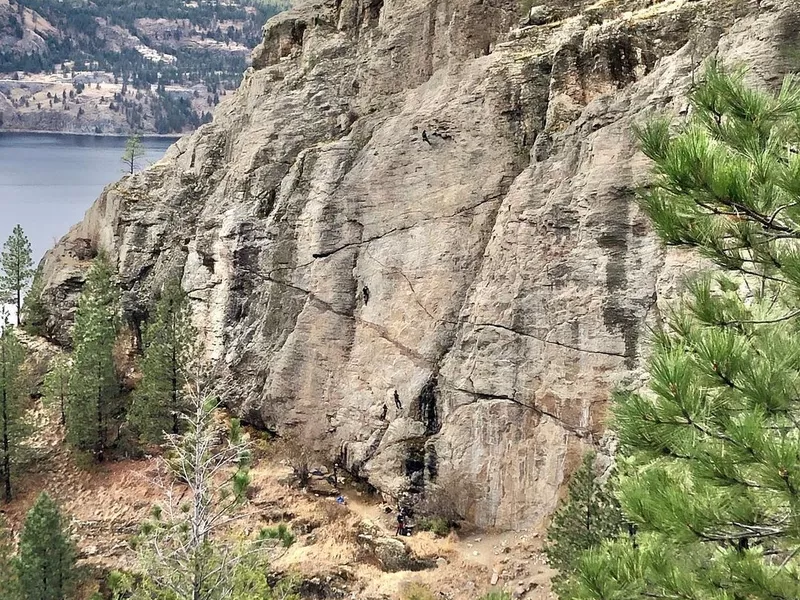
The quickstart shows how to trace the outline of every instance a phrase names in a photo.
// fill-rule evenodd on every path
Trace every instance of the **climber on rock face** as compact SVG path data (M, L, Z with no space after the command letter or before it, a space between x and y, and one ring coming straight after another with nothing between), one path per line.
M402 410L402 406L398 392L395 388L394 393L394 401L398 410Z
M365 285L362 289L362 293L364 302L364 305L367 306L370 298L370 292L369 288Z
M432 145L428 137L427 131L425 130L423 130L422 135L422 140L430 145Z
M382 410L380 418L381 420L385 420L387 415L388 409L387 405L384 403L382 407Z

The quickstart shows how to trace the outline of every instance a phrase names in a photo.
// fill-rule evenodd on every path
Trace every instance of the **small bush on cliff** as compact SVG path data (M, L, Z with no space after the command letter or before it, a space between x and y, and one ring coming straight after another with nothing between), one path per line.
M800 530L797 525L800 478L800 138L800 84L788 78L777 94L749 88L741 73L731 73L713 64L691 96L693 117L679 128L663 120L652 121L638 132L644 153L654 162L654 177L641 202L662 239L668 244L696 249L719 267L691 284L654 337L647 388L618 396L614 402L615 426L629 471L617 495L625 514L637 526L636 543L622 538L589 551L581 559L568 597L580 600L682 598L763 600L800 597Z
M553 579L554 589L560 594L564 589L564 584L574 572L581 554L588 549L596 547L605 541L616 537L622 529L623 521L620 508L610 488L613 480L609 478L605 483L601 482L595 473L595 454L590 453L585 456L581 466L573 475L568 487L568 496L565 503L558 509L548 530L545 551L549 564L559 572Z
M442 517L424 517L419 522L418 529L422 531L429 531L440 537L446 537L455 527L452 522Z

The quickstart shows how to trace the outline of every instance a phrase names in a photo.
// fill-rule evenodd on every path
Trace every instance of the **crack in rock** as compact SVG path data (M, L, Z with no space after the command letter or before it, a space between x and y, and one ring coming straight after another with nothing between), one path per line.
M510 332L514 334L533 339L543 343L558 346L578 352L590 354L595 354L616 357L626 359L632 358L629 354L607 351L586 349L560 342L540 337L527 332L520 331L506 326L490 323L469 323L471 325L475 327L480 327L500 329ZM461 323L468 323L464 321Z
M497 400L509 402L517 405L523 408L530 410L539 415L547 417L557 423L563 429L575 435L580 438L591 437L592 433L585 428L577 427L566 422L554 414L540 407L522 402L510 396L501 394L492 394L483 392L479 392L462 388L454 387L450 390L467 394L477 399L486 400Z

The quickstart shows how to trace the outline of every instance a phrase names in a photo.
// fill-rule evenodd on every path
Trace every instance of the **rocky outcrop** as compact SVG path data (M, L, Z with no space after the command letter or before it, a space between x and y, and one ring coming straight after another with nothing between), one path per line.
M433 481L448 481L465 514L482 526L523 528L541 523L555 507L563 481L586 446L600 440L610 389L639 368L648 326L657 321L659 292L674 289L685 257L665 254L633 199L647 167L630 134L631 124L658 109L685 115L685 96L702 60L710 56L751 64L753 79L771 86L790 69L799 15L790 0L537 1L521 22L518 0L316 0L271 19L239 92L219 107L213 123L175 145L158 165L108 188L86 216L44 260L53 336L67 343L69 321L86 262L72 251L86 240L109 251L119 267L127 317L134 325L146 316L151 290L176 273L190 294L209 358L235 382L228 401L250 421L285 435L293 435L391 495L420 492Z

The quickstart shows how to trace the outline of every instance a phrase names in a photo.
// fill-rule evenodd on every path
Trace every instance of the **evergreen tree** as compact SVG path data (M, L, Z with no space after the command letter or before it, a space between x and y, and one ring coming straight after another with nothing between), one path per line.
M20 380L20 372L24 356L23 349L16 337L14 330L11 326L6 325L0 333L0 479L2 483L5 502L10 502L12 494L12 470L25 434L23 423L24 412L22 387Z
M43 289L44 285L41 273L41 269L37 269L33 277L32 283L25 297L22 307L22 324L26 332L32 335L44 335L47 321L50 316L47 307L42 298Z
M101 253L95 260L89 272L78 304L73 334L74 346L69 382L69 394L66 409L67 440L76 449L92 453L95 459L102 462L108 443L108 428L118 408L119 386L116 375L113 353L117 331L118 290L115 284L115 275L106 256Z
M67 407L69 399L69 387L71 371L70 364L67 358L62 355L53 359L52 363L49 370L44 379L44 400L46 404L57 406L60 414L60 422L62 426L67 424Z
M61 513L55 502L46 494L42 492L27 515L20 536L18 557L15 562L21 600L72 600L72 593L78 580L76 565L76 550L67 520Z
M176 434L180 432L180 415L188 409L185 397L197 333L191 322L191 311L188 297L177 280L171 280L166 284L160 297L156 302L153 319L145 328L143 338L143 355L140 365L142 379L135 393L132 407L128 419L133 428L138 432L143 443L161 443L165 432Z
M680 129L658 119L638 131L644 152L654 161L655 176L642 202L662 238L669 244L693 247L721 268L695 280L654 338L648 389L619 395L615 403L615 422L629 475L621 482L618 497L626 516L637 525L636 545L622 538L586 553L570 588L568 597L610 600L658 598L775 600L800 597L800 530L797 525L800 502L800 202L800 87L790 78L776 95L755 90L744 84L742 73L729 73L713 64L691 97L695 116Z
M34 273L31 246L20 225L16 225L4 245L0 260L0 290L9 302L15 303L17 314L17 324L19 325L21 321L22 293L31 281Z
M135 135L128 138L125 150L122 157L122 161L125 166L124 172L133 175L140 161L146 154L146 152L139 135Z
M12 600L16 598L16 573L13 563L14 546L11 533L7 526L2 514L0 514L0 590L3 590L3 600Z
M558 570L559 574L553 579L554 589L560 593L564 582L574 572L578 559L584 551L598 546L604 541L615 538L622 531L623 521L621 510L612 492L613 473L608 473L606 481L602 483L595 474L594 466L596 454L590 453L585 456L581 466L573 475L568 487L568 498L555 514L547 533L547 541L545 552L552 567Z

